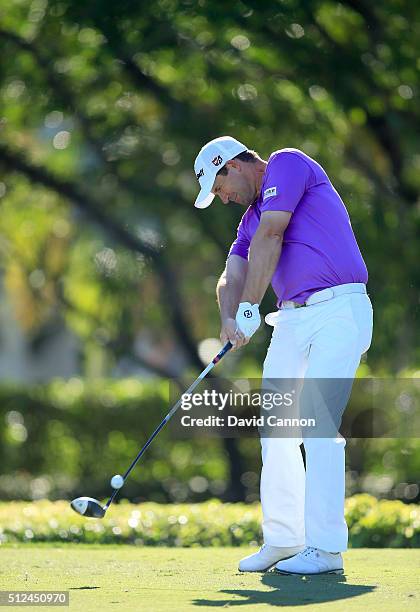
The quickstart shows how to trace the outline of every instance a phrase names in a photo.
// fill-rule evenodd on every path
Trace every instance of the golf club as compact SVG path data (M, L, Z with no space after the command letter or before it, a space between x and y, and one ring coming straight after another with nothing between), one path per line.
M122 485L118 488L115 488L111 496L103 507L98 500L90 497L78 497L71 501L71 508L77 513L86 517L99 518L103 518L106 512L118 493ZM122 477L124 482L153 440L175 413L181 404L182 395L149 438ZM222 358L232 347L231 343L227 342L223 348L201 373L188 389L185 393L189 395L196 387Z

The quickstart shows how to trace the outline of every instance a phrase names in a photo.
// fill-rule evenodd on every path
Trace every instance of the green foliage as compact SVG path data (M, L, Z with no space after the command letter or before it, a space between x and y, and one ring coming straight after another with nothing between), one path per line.
M86 493L99 499L109 491L108 479L116 472L123 472L164 416L180 392L175 383L163 380L141 381L134 379L88 381L74 377L68 381L56 380L45 386L22 387L0 386L0 498L7 499L72 498ZM162 430L128 480L121 494L132 501L180 502L189 501L195 502L217 497L232 501L255 501L259 499L260 444L257 438L236 439L239 453L233 473L227 457L225 441L218 438L179 438L173 426L179 415L175 415L172 421ZM420 469L419 440L414 438L366 438L347 440L347 493L351 494L366 491L379 497L398 498L408 502L417 500L419 495L417 482ZM244 487L240 495L232 489L236 478ZM382 404L392 407L390 399L384 394Z
M418 547L420 543L420 506L412 504L405 505L398 501L382 500L378 501L370 495L363 494L350 497L346 502L346 519L348 523L351 543L352 547L401 547L408 546Z
M376 311L373 344L362 365L363 375L419 368L418 287L420 283L417 246L419 173L418 137L418 4L391 0L385 3L313 1L215 3L208 1L161 0L151 3L0 0L0 52L7 60L0 65L0 291L5 292L30 348L36 355L45 340L64 324L73 331L79 342L78 374L86 379L152 372L161 378L196 373L201 364L197 348L202 339L218 337L219 318L213 292L243 210L217 203L205 212L191 206L198 188L192 168L196 153L206 140L228 132L267 158L274 149L297 146L323 164L346 204L370 274L369 291ZM100 380L90 388L79 378L44 389L0 389L0 493L8 498L65 497L89 489L92 495L103 495L104 476L127 464L167 409L165 382L109 384ZM228 496L234 484L235 454L218 440L172 441L165 430L123 492L131 499L162 501L198 501L219 495ZM348 490L373 490L378 494L412 500L418 493L419 454L417 440L351 440L348 445ZM240 356L231 354L225 372L258 378L269 338L266 326ZM244 483L246 500L258 498L259 441L241 439L237 444L243 464L236 480ZM261 308L265 313L273 308L274 297L269 291Z
M100 381L89 383L75 377L66 382L54 381L49 386L0 390L0 458L4 475L0 477L0 489L3 499L74 496L87 489L95 496L102 495L109 486L104 480L118 470L123 472L168 411L169 397L169 382L161 381L140 382L134 379L123 379L119 381ZM202 500L225 492L228 481L228 468L221 440L173 440L169 424L148 451L147 457L133 473L123 491L130 499L164 501Z
M375 307L375 337L367 361L376 368L394 371L419 362L415 330L419 279L416 243L418 219L419 160L416 133L419 109L415 96L419 83L416 48L418 37L418 5L393 1L377 4L326 1L288 2L193 3L180 0L146 3L54 2L1 2L0 46L5 61L0 70L1 165L2 164L0 236L8 292L28 333L42 330L46 320L61 314L83 342L81 369L88 372L91 352L104 352L102 374L107 375L119 357L132 357L130 349L137 334L147 333L164 352L167 340L182 342L181 326L168 320L172 304L164 295L165 282L177 287L193 341L218 335L219 325L213 290L242 211L216 205L208 211L195 211L191 204L198 188L191 168L195 155L205 140L230 132L266 157L274 150L288 145L300 148L323 163L349 209L356 234L370 272L370 291ZM134 235L157 246L176 270L169 280L112 233L114 221L95 223L86 200L74 198L75 189ZM249 346L254 370L262 360L267 337ZM35 166L47 172L47 178L30 171ZM25 153L29 166L22 168L19 154ZM274 303L270 294L264 306L268 311ZM22 235L31 249L22 247Z
M40 500L29 505L22 502L0 503L0 542L58 542L111 543L131 543L136 545L189 547L200 546L238 546L246 544L256 545L260 541L261 519L259 505L223 504L216 499L205 503L164 505L151 503L136 505L124 502L110 509L104 519L87 519L76 515L65 501L49 502ZM368 495L357 495L347 500L346 516L349 527L350 547L417 547L420 543L420 507L414 504L406 505L398 501L379 501Z

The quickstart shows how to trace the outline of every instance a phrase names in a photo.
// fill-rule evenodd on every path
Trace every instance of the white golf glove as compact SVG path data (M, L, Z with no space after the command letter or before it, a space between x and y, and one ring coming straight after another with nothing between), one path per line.
M238 329L248 338L249 338L256 332L260 325L261 321L259 310L259 305L257 304L252 305L248 302L244 302L239 304L238 310L236 316L236 321Z

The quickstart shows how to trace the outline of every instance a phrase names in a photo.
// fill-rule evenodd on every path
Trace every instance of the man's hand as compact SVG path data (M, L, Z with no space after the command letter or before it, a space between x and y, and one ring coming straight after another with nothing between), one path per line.
M249 339L245 338L244 334L237 328L237 324L234 318L228 318L223 321L220 336L221 341L224 346L229 340L233 346L232 350L235 350L243 346L248 343Z
M256 332L259 327L261 322L261 318L259 312L259 304L253 304L252 306L250 302L243 302L239 304L238 310L236 316L236 322L238 330L248 339Z

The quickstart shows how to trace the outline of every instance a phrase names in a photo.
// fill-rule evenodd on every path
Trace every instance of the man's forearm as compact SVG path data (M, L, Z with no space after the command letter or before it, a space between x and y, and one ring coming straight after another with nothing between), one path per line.
M268 235L263 231L257 230L251 242L247 274L240 302L249 302L252 304L260 304L274 273L280 257L283 239L283 235Z
M237 311L244 285L244 279L234 278L228 278L225 271L220 278L217 285L216 291L219 308L222 321L224 321L229 318L233 318L234 320Z

